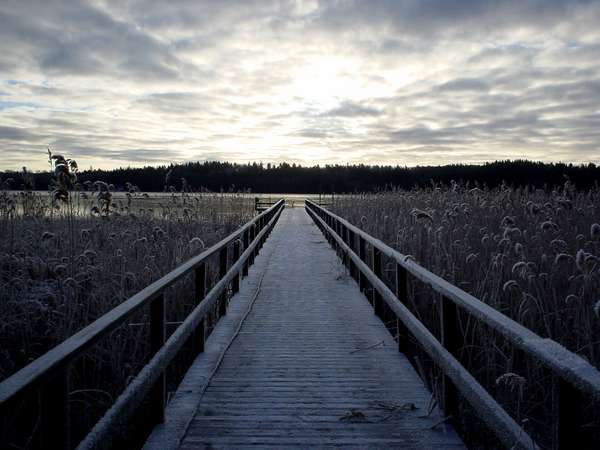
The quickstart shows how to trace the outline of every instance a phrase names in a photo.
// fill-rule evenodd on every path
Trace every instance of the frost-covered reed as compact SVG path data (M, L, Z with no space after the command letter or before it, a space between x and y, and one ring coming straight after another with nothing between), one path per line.
M493 189L479 187L474 189L457 184L447 187L437 185L409 191L392 191L336 197L334 211L406 255L411 255L418 263L463 289L544 337L552 338L600 368L600 227L600 188L579 192L568 182L551 191L503 186ZM461 322L466 344L461 353L463 363L500 399L514 399L509 392L502 395L503 384L494 384L495 380L507 380L502 374L511 374L511 379L518 379L522 398L512 405L514 415L520 419L530 418L528 426L539 425L532 417L549 415L540 411L550 395L548 373L465 316ZM416 282L412 284L413 311L434 330L438 324L437 299L431 290ZM393 271L388 281L393 283Z
M114 187L101 183L77 185L68 173L72 165L61 157L59 175L63 179L47 193L28 190L19 192L9 191L10 184L0 182L0 239L0 380L9 376L161 276L230 233L253 216L253 199L239 194L196 194L171 192L159 195L142 193L130 184L127 192L115 192ZM85 432L147 360L149 351L148 316L145 310L90 350L87 356L72 364L71 379L74 429ZM195 304L192 278L186 277L165 292L169 333L184 318ZM214 277L218 261L213 261L214 267L208 278Z

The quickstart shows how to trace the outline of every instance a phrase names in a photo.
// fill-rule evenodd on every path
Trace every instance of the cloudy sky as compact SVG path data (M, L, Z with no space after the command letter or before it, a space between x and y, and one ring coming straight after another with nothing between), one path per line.
M77 160L81 168L154 164L207 159L315 164L356 162L410 165L473 162L522 157L552 161L600 163L600 1L523 0L339 0L331 1L211 0L131 0L105 1L1 0L0 13L0 169L46 168L46 146Z

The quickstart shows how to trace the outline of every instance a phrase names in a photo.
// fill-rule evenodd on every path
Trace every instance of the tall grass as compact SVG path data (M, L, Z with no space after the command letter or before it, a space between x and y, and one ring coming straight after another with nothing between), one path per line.
M569 181L554 190L502 187L491 189L454 184L407 191L393 191L337 197L333 210L367 232L414 259L420 264L544 337L552 338L600 368L600 217L600 188L578 192ZM550 439L552 408L550 376L539 365L520 354L492 333L465 316L460 317L465 341L459 358L512 414L538 437L542 443ZM439 298L420 282L411 285L412 311L439 334ZM597 417L589 419L588 427L598 427ZM389 266L388 281L393 283L393 266ZM429 377L439 379L439 374L432 368ZM590 409L590 405L582 404L582 409Z
M0 338L3 344L0 351L0 378L4 378L113 307L203 249L217 241L251 218L253 212L251 200L233 195L187 195L171 197L151 212L153 204L141 196L135 198L126 212L119 208L107 216L97 218L89 213L90 209L79 207L75 212L69 211L69 206L53 209L49 197L43 194L3 194L0 198ZM14 211L30 208L24 202L36 203L36 215L22 214Z
M56 171L55 182L49 192L36 192L27 187L22 192L10 191L11 185L5 180L0 189L0 380L9 376L155 280L233 231L253 216L253 198L235 194L195 194L171 191L158 195L141 193L135 186L127 184L127 192L115 192L113 187L101 182L78 186L68 161L63 159L54 164L67 164L67 173ZM75 443L108 406L149 357L147 312L143 311L93 348L71 367L71 390L69 397L73 413ZM166 292L168 329L169 334L195 305L192 278L185 277ZM38 418L28 423L16 410L15 426L28 429L25 434L34 434ZM20 407L29 414L37 401L29 397ZM31 441L16 441L9 441L16 448L29 448ZM214 280L215 262L208 278Z

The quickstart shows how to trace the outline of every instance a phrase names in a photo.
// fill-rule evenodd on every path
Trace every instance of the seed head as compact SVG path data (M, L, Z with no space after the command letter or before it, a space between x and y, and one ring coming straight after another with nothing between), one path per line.
M521 261L514 264L511 271L514 274L516 274L522 278L524 278L527 273L529 268L526 262L522 261Z
M466 261L466 263L469 264L477 260L479 256L479 254L475 253L471 253L467 256Z
M189 242L190 247L194 250L203 249L205 248L205 243L198 237L193 237Z
M576 254L575 259L575 263L578 269L582 271L584 270L584 266L586 257L586 255L583 249L580 249Z
M560 253L558 254L557 254L554 260L554 265L558 265L559 263L564 262L570 261L573 257L572 255L564 253Z
M569 294L565 299L565 303L577 302L579 299L579 297L573 294Z
M433 222L433 217L428 213L422 210L421 210L414 208L411 212L412 215L417 219L423 219L428 221Z
M596 223L595 223L591 225L591 228L590 232L592 240L593 239L600 239L600 224Z
M526 382L525 378L515 373L508 372L496 378L495 384L498 386L506 386L513 390L518 390L521 395L524 388L525 388Z
M503 291L506 292L511 289L520 289L519 285L518 284L515 280L510 280L506 282L505 282L503 286Z
M542 231L547 232L552 230L556 230L558 227L554 222L550 221L546 221L542 223L540 227L541 227Z
M42 242L47 241L53 239L54 239L55 235L53 233L46 231L44 231L41 238Z
M519 256L523 256L524 254L524 249L522 244L520 243L516 243L514 248L515 254Z

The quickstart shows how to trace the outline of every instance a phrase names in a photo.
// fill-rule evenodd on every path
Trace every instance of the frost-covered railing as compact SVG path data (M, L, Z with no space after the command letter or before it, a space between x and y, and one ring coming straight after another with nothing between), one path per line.
M150 310L150 344L152 357L77 448L111 448L111 442L116 432L125 428L128 419L146 398L151 399L146 414L149 421L159 423L163 421L166 399L165 370L189 339L193 339L196 353L204 351L205 317L218 306L218 318L226 314L226 289L230 287L233 293L239 291L240 277L248 275L248 269L285 207L282 199L222 240L165 275L5 380L0 385L0 424L4 427L15 403L33 389L41 389L41 398L39 411L40 447L51 449L67 449L71 447L70 439L68 398L69 392L68 368L70 364L92 345L108 334L142 308L148 306ZM186 275L194 273L195 299L198 304L165 342L165 290ZM219 253L219 271L217 283L206 294L208 258ZM228 267L228 253L232 251L232 265Z
M366 291L367 284L371 286L375 313L382 317L383 301L393 311L398 321L398 340L400 352L411 351L408 335L412 335L423 351L428 354L444 374L443 391L443 408L446 415L457 417L459 410L459 392L477 412L485 423L508 448L536 448L534 441L512 418L465 368L456 357L463 343L457 317L459 308L497 332L513 345L528 355L536 359L552 372L554 381L553 391L558 407L553 430L547 430L555 435L555 446L562 449L571 448L582 438L582 406L587 398L600 402L600 372L585 360L551 339L543 338L462 290L429 271L397 251L338 216L307 199L306 209L332 245L344 258L352 275L359 283L361 290ZM408 274L429 286L441 295L441 340L437 339L412 313L405 305L408 299ZM395 278L395 293L388 287L382 277L382 254L396 263ZM367 247L371 253L372 268L367 263Z

